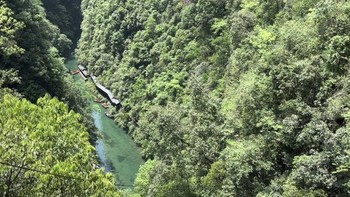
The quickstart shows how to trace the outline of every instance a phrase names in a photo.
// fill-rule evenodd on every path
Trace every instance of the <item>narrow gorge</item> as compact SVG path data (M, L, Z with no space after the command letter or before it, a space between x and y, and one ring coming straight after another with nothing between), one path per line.
M350 1L340 0L74 0L0 0L0 196L63 196L202 197L267 197L271 196L302 197L343 197L350 195L350 60ZM93 76L99 90L108 94L108 98L102 98L85 72ZM80 72L76 65L87 67ZM87 81L71 72L84 75Z

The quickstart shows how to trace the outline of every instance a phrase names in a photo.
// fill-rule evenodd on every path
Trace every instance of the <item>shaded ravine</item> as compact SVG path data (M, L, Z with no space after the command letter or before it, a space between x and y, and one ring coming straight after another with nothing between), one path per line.
M92 116L93 117L95 126L101 131L102 137L99 137L95 145L96 151L101 163L101 166L104 167L106 171L114 174L116 179L117 186L124 187L132 187L137 172L139 167L143 162L139 148L136 145L128 134L116 125L114 121L105 115L106 110L99 104L95 103L91 101L89 105L94 109ZM66 61L66 67L72 70L77 70L77 59L74 57L72 57ZM86 82L78 75L73 76L75 82L79 84L79 86L86 86Z

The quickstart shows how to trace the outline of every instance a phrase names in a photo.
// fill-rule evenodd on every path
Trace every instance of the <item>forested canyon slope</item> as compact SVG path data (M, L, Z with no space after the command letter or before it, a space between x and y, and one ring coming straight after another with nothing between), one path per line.
M75 112L85 113L85 100L78 88L73 85L71 78L66 72L62 55L72 44L71 40L46 18L45 10L40 1L24 0L0 0L0 196L114 196L118 196L112 176L104 173L102 169L97 169L98 163L96 159L94 147L90 143L90 137L86 125L87 119ZM48 94L57 97L52 99Z
M59 0L0 0L0 196L7 196L175 196L235 196L240 197L261 196L350 196L350 105L350 69L350 3L344 0L148 0L141 1L131 0ZM128 132L142 149L146 162L139 170L133 191L122 191L116 187L112 176L98 168L94 148L89 142L87 102L81 89L75 85L64 67L64 56L68 55L81 33L76 52L80 62L121 100L123 106L118 110L114 110L115 121ZM77 27L82 19L81 30Z
M350 3L346 1L306 0L289 1L275 0L271 1L249 0L147 0L143 1L129 0L82 0L83 15L82 34L78 47L79 61L86 66L122 100L122 109L116 113L118 123L127 129L141 147L148 160L141 169L136 184L136 190L143 196L348 196L350 191L349 156L349 89Z

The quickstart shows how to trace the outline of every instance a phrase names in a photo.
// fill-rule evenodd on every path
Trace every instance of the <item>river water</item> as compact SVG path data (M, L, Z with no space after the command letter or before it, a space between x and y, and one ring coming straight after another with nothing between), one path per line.
M128 134L116 125L114 121L105 115L106 110L99 104L95 103L91 101L90 104L92 109L94 109L92 115L95 125L101 133L101 135L96 142L95 146L97 154L101 162L101 166L105 168L106 171L114 174L116 179L117 186L122 187L132 187L137 172L139 167L143 162L141 155L140 150L136 145ZM77 70L77 60L74 56L66 61L66 67L72 70ZM73 77L76 83L79 83L79 86L87 86L85 81L78 74Z

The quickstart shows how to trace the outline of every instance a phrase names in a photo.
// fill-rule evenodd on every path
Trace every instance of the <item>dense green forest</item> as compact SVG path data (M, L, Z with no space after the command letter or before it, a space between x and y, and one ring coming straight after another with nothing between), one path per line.
M90 143L91 139L87 127L89 118L84 118L75 112L86 114L85 106L87 101L82 92L73 84L72 79L66 72L62 56L72 43L65 31L52 24L46 17L46 12L40 0L0 0L0 196L8 197L13 196L120 196L115 187L115 182L110 174L105 174L102 169L98 169L98 165L94 148ZM63 17L74 17L69 15L59 15ZM46 94L50 94L56 98L52 98Z
M58 27L52 24L46 17L45 11L40 1L22 1L18 0L10 1L1 0L1 4L0 55L0 67L1 71L0 80L0 86L14 89L26 98L34 102L40 97L48 93L68 102L71 107L75 107L76 109L82 105L79 94L74 88L66 74L63 58L61 56L66 49L69 48L72 42L66 35L61 33Z
M43 6L45 8L46 14L47 19L59 28L62 35L68 37L72 41L71 45L66 46L62 46L63 48L62 55L69 56L69 54L74 48L77 41L80 37L81 30L80 26L82 19L80 8L81 0L42 0Z
M142 196L350 196L350 132L348 124L350 111L349 107L350 3L346 1L327 0L155 0L82 0L83 17L81 38L78 45L78 56L80 61L122 100L122 109L116 112L116 121L129 132L143 149L143 153L148 160L140 169L134 188Z
M81 116L68 109L68 106L60 102L56 99L52 99L47 96L39 99L35 105L26 100L22 100L6 94L1 100L0 105L0 122L1 128L0 143L0 196L118 196L115 190L115 186L111 175L105 175L101 169L97 169L96 159L94 155L94 148L90 145L88 133L85 126L79 122L82 120Z
M87 66L89 70L121 100L123 106L118 110L114 109L115 121L127 131L141 148L147 161L140 167L134 190L128 194L135 196L244 196L287 196L291 197L318 196L350 196L350 116L350 69L350 3L344 0L146 0L72 0L0 0L0 196L121 196L111 175L98 168L94 147L89 143L91 126L86 108L87 102L83 92L73 82L64 66L64 57L69 55L81 33L77 53L80 63Z

